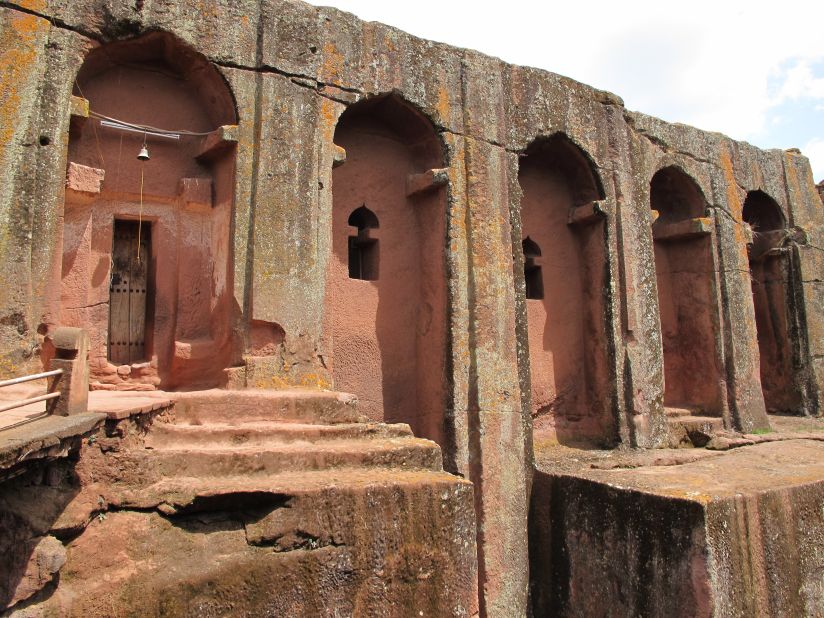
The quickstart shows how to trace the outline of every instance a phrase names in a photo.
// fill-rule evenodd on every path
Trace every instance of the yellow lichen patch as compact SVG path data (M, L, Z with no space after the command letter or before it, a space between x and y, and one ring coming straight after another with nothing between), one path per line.
M202 17L208 17L219 18L220 14L217 7L211 2L206 2L202 0L198 0L192 4L195 11Z
M785 166L787 182L791 191L799 192L800 186L796 170L792 160L792 153L785 151L784 155L785 159Z
M17 5L21 8L37 12L43 12L47 9L47 4L46 0L18 0Z
M10 155L9 148L19 141L18 134L25 130L24 92L28 88L34 88L37 78L34 71L38 63L38 39L48 32L49 22L38 17L13 11L4 11L5 18L0 35L0 120L0 169L5 170L13 168L9 160ZM6 236L10 228L7 225L0 235L0 258L5 254L7 240Z
M449 92L445 85L441 82L438 89L438 97L436 109L440 122L444 124L449 123L451 104L449 96Z
M392 52L397 51L397 48L391 36L390 32L384 33L384 44L387 51Z
M14 361L10 355L0 357L0 379L8 379L18 377L23 373L18 365Z
M731 157L726 147L722 147L720 158L720 165L723 170L726 183L726 187L727 199L730 210L736 221L741 221L743 205L737 189Z
M697 491L685 489L679 489L671 488L660 492L664 495L675 498L693 501L701 504L706 505L713 501L714 497L713 495Z
M324 98L321 104L321 111L322 125L321 129L323 134L324 142L329 143L333 141L334 133L337 123L337 116L335 103L332 100Z
M322 81L332 81L339 78L344 64L344 57L331 42L326 42L323 48L323 56L324 60L322 65L320 77Z
M743 228L743 204L740 198L735 180L733 167L731 158L728 150L724 147L721 152L720 161L723 170L726 183L726 187L727 199L730 210L736 222L734 226L734 231L739 258L739 262L743 264L748 263L747 246L749 239Z
M37 54L35 44L38 36L47 32L49 25L47 21L32 15L12 13L0 43L0 81L3 85L0 95L0 164L6 165L6 149L12 142L16 130L20 129L20 93L31 80Z
M313 373L308 373L300 377L299 385L305 388L310 388L326 390L332 386L325 377L319 374Z
M251 388L273 390L286 390L298 387L299 388L322 390L329 390L332 386L326 376L318 373L309 372L296 376L281 374L258 378L251 386Z

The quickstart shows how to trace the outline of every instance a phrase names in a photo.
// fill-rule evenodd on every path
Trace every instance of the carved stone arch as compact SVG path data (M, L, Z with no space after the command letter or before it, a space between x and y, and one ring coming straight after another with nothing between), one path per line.
M659 168L650 180L650 206L653 211L657 212L662 222L671 223L706 216L709 203L703 190L694 177L678 165L669 165Z
M369 96L349 106L339 117L333 138L341 161L332 171L332 251L327 274L326 328L331 342L331 363L335 388L358 394L361 410L374 420L409 423L416 434L440 442L447 462L453 455L445 441L447 324L446 237L445 145L429 118L397 92ZM352 223L358 230L354 237Z
M563 133L555 133L549 136L536 138L525 150L519 161L519 181L521 189L521 221L529 353L532 413L536 439L548 438L566 442L612 443L618 438L610 385L614 377L610 364L608 307L604 291L608 275L607 226L605 212L600 203L605 197L602 180L590 155Z
M545 137L538 137L529 144L524 152L524 157L543 158L548 167L555 167L562 172L570 186L574 206L579 206L591 202L605 199L605 193L602 180L597 167L590 154L563 132L557 132Z
M238 310L232 300L230 232L234 205L237 107L233 93L217 66L171 33L154 31L133 38L111 42L91 49L78 71L73 88L74 102L69 144L63 244L61 323L88 328L91 333L91 381L117 388L135 388L135 383L166 388L215 386L223 382L223 368L232 364L238 334L231 330Z
M447 152L446 147L433 122L421 109L397 91L368 96L348 106L338 118L335 134L335 143L337 143L338 131L341 127L377 120L383 125L384 129L393 134L403 141L412 152L415 162L421 171L444 168L447 163Z
M655 260L664 366L664 404L669 414L684 414L684 410L697 415L722 416L726 394L721 385L725 383L724 361L719 344L720 332L719 313L720 301L716 277L715 255L713 249L713 222L708 216L711 207L704 190L694 176L678 162L660 166L650 180L649 192Z
M767 193L758 189L747 192L742 211L742 219L749 224L753 232L766 232L786 229L787 225L786 217L780 205Z
M798 279L786 217L776 200L761 189L747 192L742 211L742 219L750 227L752 239L748 246L749 263L759 354L761 388L768 412L803 413L804 404L803 381L798 366L793 360L802 346L802 342L795 340L797 331L792 326L799 320L794 314L797 306L792 296L793 281Z

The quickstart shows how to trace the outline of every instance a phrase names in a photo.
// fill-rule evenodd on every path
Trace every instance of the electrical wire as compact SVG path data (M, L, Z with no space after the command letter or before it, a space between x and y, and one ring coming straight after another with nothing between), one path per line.
M213 131L203 132L196 132L185 130L171 130L154 127L150 125L146 125L124 121L95 112L90 110L89 115L95 118L117 123L122 125L139 131L146 132L173 135L202 136L207 136L213 133Z

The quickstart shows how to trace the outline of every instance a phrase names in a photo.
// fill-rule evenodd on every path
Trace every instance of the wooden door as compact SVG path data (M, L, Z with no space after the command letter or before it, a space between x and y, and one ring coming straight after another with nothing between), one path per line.
M137 221L116 221L114 227L110 292L109 346L109 361L116 365L128 364L146 360L145 338L146 330L146 312L148 281L148 266L150 259L150 224L143 222L141 226ZM140 246L139 259L138 258L138 241Z

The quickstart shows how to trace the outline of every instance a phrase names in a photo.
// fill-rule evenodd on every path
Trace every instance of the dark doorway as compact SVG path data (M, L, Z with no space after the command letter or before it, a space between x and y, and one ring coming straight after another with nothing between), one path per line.
M151 257L151 225L146 222L123 220L115 220L114 227L110 289L109 336L109 361L116 365L124 365L146 360L146 333L147 299L149 287L149 264Z

